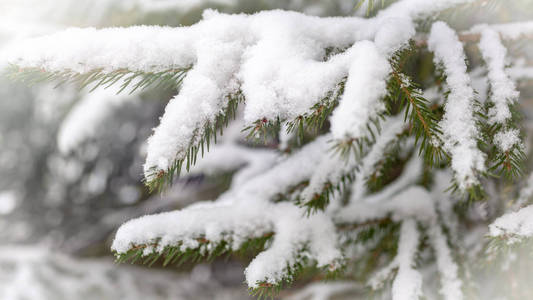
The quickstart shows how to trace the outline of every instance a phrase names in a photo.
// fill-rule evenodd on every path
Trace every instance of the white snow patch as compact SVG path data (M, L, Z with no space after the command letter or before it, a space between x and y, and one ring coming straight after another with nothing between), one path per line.
M15 209L18 204L18 199L17 192L12 190L3 190L5 191L0 191L0 215L6 215L11 213Z
M398 271L392 285L392 300L407 300L418 299L422 294L422 276L418 271L414 269L416 255L420 237L417 227L416 221L412 219L407 219L402 222L400 233L400 238L398 246L398 253L395 259L397 260L398 267Z
M504 236L509 235L509 243L513 243L517 241L517 238L525 238L533 236L533 205L530 205L515 212L508 213L498 218L489 226L490 234L491 237Z
M481 38L479 44L479 48L483 57L486 62L488 70L488 76L491 92L490 99L494 106L489 111L489 121L493 123L505 124L511 117L510 105L517 101L519 94L514 83L505 72L505 57L507 52L506 48L502 45L500 38L497 32L489 27L485 27L481 32Z
M513 146L518 145L521 143L520 135L520 131L517 129L509 129L509 130L497 132L494 137L494 141L495 143L502 152L506 152L510 150Z
M428 42L429 49L435 53L435 62L443 66L446 77L446 82L450 90L443 118L439 123L442 129L443 148L451 154L451 166L455 173L455 177L460 189L464 190L470 186L478 183L477 174L485 170L485 156L477 147L477 140L479 134L474 117L474 92L470 84L470 78L467 73L463 48L455 32L443 22L436 22L432 26Z
M340 100L339 105L335 110L330 118L331 124L331 130L333 137L338 140L349 139L357 139L365 136L367 131L366 127L370 121L385 110L385 104L380 100L386 93L386 80L391 70L390 66L386 58L380 54L376 46L372 43L368 41L363 41L356 43L353 47L353 53L354 59L351 63L348 78L345 85L345 90Z

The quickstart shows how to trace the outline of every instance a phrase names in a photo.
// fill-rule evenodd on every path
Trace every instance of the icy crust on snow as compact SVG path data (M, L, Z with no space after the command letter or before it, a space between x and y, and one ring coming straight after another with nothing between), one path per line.
M439 123L442 129L443 148L451 154L451 166L455 173L456 180L460 189L464 190L470 186L478 183L477 174L485 170L485 156L477 147L477 139L479 134L474 117L474 92L470 84L471 80L467 72L467 67L465 63L465 56L462 45L456 33L443 22L436 22L432 26L428 40L428 47L435 55L435 62L443 67L446 77L446 82L450 91L443 118Z
M227 106L227 95L242 92L246 99L244 119L249 124L257 120L292 119L310 111L311 107L325 97L345 77L356 76L348 84L344 102L359 103L358 107L346 104L353 109L366 120L381 109L377 100L383 93L382 84L387 68L383 63L392 52L401 48L415 33L413 20L469 0L448 0L430 4L420 0L406 0L395 3L374 18L341 17L321 18L285 11L266 11L251 15L227 15L206 9L202 21L189 27L171 28L147 26L100 29L88 28L82 29L76 28L19 43L8 51L8 61L22 68L35 67L50 72L67 70L82 73L101 69L105 72L122 70L150 72L193 67L184 79L180 93L169 102L159 126L149 140L145 170L146 179L160 171L165 171L177 160L184 158L189 147L198 143L207 123L212 122ZM364 64L360 55L373 58L372 76L363 76L359 65L371 67L368 63ZM365 90L356 78L372 84L376 96ZM346 50L325 59L327 49ZM335 135L347 134L340 125L336 125ZM356 127L347 133L360 134L360 128ZM384 57L379 60L377 50ZM337 123L346 118L337 117Z
M335 139L357 139L365 136L367 131L366 126L370 121L385 110L385 104L380 100L386 93L386 80L391 70L391 68L386 58L380 54L378 49L372 42L366 41L356 42L353 48L354 59L352 60L344 92L337 107L330 118L331 126L331 131Z
M521 238L527 238L533 236L533 205L529 205L515 212L508 213L496 219L489 227L490 232L490 236L495 237L502 236L506 236L509 238L508 242L511 243L517 242Z

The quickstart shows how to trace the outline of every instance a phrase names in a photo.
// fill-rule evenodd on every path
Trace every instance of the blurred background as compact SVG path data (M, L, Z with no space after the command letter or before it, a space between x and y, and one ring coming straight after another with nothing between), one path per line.
M114 230L124 221L141 215L180 208L198 200L213 199L228 183L228 179L193 176L183 179L162 195L149 194L141 181L145 142L162 113L166 103L176 92L171 90L148 90L132 95L125 94L115 95L116 90L80 91L76 86L45 83L30 87L1 77L0 82L0 300L123 299L250 299L242 280L246 260L236 258L207 265L185 266L179 269L123 265L114 265L109 246ZM192 24L199 20L204 9L211 8L230 13L244 12L248 13L277 8L294 10L321 16L366 15L365 5L355 12L356 0L51 0L0 0L0 50L19 39L50 33L72 26L92 27L125 26L141 24L178 26ZM513 4L503 1L486 1L483 9L443 15L461 30L480 20L490 22L533 19L533 1L517 1ZM526 115L526 128L531 121L531 80L520 84ZM516 64L532 62L531 43L522 42L510 48L520 54ZM0 61L0 67L5 68L5 62Z

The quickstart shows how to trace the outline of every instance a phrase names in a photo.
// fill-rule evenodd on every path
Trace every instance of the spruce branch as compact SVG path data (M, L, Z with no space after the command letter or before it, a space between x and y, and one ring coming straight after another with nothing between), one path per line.
M425 161L430 165L437 163L448 156L438 145L439 135L442 133L438 124L438 116L428 100L424 98L420 89L408 76L401 71L404 59L413 48L407 48L394 54L391 60L391 64L392 68L391 77L388 83L388 95L387 103L395 104L399 104L402 109L406 108L404 120L409 121L410 127L410 132L414 134L416 146L420 141L419 154L424 154Z
M210 148L211 142L216 143L218 134L222 135L225 128L231 120L235 119L238 105L244 102L244 97L241 92L226 96L227 106L223 111L217 115L214 121L205 123L203 127L197 129L183 158L175 160L167 170L155 170L147 176L145 183L148 187L150 191L161 191L167 186L172 184L175 178L179 177L183 168L188 172L193 165L195 165L199 155L203 156Z
M485 192L477 177L499 172L510 178L520 176L525 157L521 144L497 142L497 134L519 132L519 119L494 124L488 121L490 103L484 108L476 100L464 59L464 42L479 39L479 33L470 30L457 38L454 29L448 28L456 47L449 51L450 39L442 39L443 21L433 36L441 50L440 61L448 63L449 94L439 89L432 104L419 88L430 79L439 87L442 77L424 72L422 63L414 75L405 66L405 59L423 53L423 60L431 57L424 47L426 40L388 55L416 34L418 18L466 0L440 1L437 10L425 1L400 1L374 20L333 18L325 20L278 11L246 15L225 15L211 11L203 21L190 30L176 29L176 35L184 34L186 42L167 52L172 60L185 57L180 67L197 62L180 95L185 104L169 106L153 148L147 151L151 157L146 165L146 183L151 190L160 190L193 166L235 116L237 107L249 96L244 119L255 121L244 129L250 139L273 141L283 127L301 145L314 138L301 149L284 155L273 153L273 159L258 158L258 167L246 160L231 163L233 170L249 162L250 172L239 171L243 181L234 180L230 189L211 206L206 203L176 213L146 217L124 225L117 233L113 248L118 262L171 265L211 260L235 252L261 252L245 271L250 293L258 298L273 297L285 286L289 285L309 267L318 267L329 276L340 276L345 265L342 252L337 245L337 232L346 237L341 244L348 251L356 247L348 261L352 279L365 280L387 261L382 282L387 282L394 274L393 293L418 298L422 281L417 270L417 255L432 243L439 273L454 282L458 277L446 236L439 223L454 212L452 199L445 199L449 209L440 211L432 196L441 192L441 180L434 168L466 172L454 179L451 189L478 199ZM99 69L85 73L66 71L49 73L38 68L19 69L12 72L22 81L33 83L43 80L58 80L96 88L122 83L120 91L131 88L132 92L150 87L178 87L191 67L157 72L131 72L125 69L109 72ZM512 232L494 238L488 244L501 243L491 248L506 247L521 237ZM367 14L374 13L374 0L357 0L357 8L367 2ZM330 161L325 144L333 136L331 151L339 154ZM332 204L337 211L322 212L335 199L341 207ZM232 160L223 150L218 161ZM271 20L280 21L280 26L263 26ZM461 222L478 221L461 214ZM334 119L334 108L346 113ZM399 16L408 20L405 24L393 21ZM447 124L447 113L457 117ZM422 263L434 258L430 253ZM276 43L284 44L275 52ZM236 92L240 84L244 92ZM112 37L121 37L118 30ZM353 182L350 194L347 185ZM279 35L278 28L287 31ZM477 155L468 155L474 149Z
M337 166L331 171L323 170L322 172L330 173L325 177L318 176L312 181L317 188L313 187L309 190L303 192L298 199L299 204L307 207L308 214L325 209L334 193L341 195L345 193L348 184L351 184L355 180L359 180L358 184L351 186L352 194L361 192L363 187L360 183L370 180L373 176L376 178L381 169L384 160L395 157L398 157L400 148L398 144L401 140L408 137L407 128L401 117L397 116L387 118L383 124L383 130L379 135L373 136L374 140L370 146L365 148L362 152L361 158L357 160L352 159L347 161L342 158L334 156L333 161L326 159L322 162L326 167L333 164ZM394 178L397 172L391 172L389 177Z
M263 250L273 237L274 233L267 233L260 237L249 238L236 250L231 247L232 243L231 239L214 242L210 241L203 237L195 238L199 247L193 248L185 247L181 241L177 245L165 246L162 251L156 251L159 241L157 240L150 244L132 245L131 249L124 253L115 253L117 263L124 263L129 262L133 264L139 262L151 266L158 261L161 261L163 266L174 265L180 266L185 263L198 263L204 261L210 262L218 257L235 253L242 256L246 254L254 254ZM257 287L249 288L250 294L260 299L272 298L278 294L280 290L292 284L296 277L303 273L305 269L313 266L305 254L308 249L304 245L297 253L294 264L285 266L283 278L274 284L266 281L257 283ZM334 278L340 276L343 262L339 261L323 268L318 268L320 272L325 274L326 278Z
M489 124L485 113L483 116L483 122L482 126L485 139L490 142L484 144L487 152L489 165L488 171L495 176L502 176L507 179L510 180L517 178L524 175L524 168L527 157L525 153L522 143L516 143L504 151L497 146L495 140L498 133L507 131L518 130L522 117L519 112L518 108L518 104L510 104L509 109L511 113L511 118L504 124L499 123ZM492 106L490 103L485 106L485 110L486 114Z
M363 137L355 139L351 138L336 141L335 145L332 147L335 152L345 157L352 155L359 160L364 153L365 148L374 143L376 137L380 132L380 122L388 115L393 115L399 111L405 110L404 121L409 123L411 127L410 131L415 137L415 145L420 142L419 155L423 153L426 161L431 165L447 157L447 155L438 145L438 138L441 133L438 123L438 116L436 112L436 108L431 106L429 101L423 97L422 92L418 86L409 77L403 70L405 61L415 52L415 45L412 40L409 47L402 48L394 53L389 60L390 65L392 69L387 82L387 94L383 100L387 108L387 112L378 114L371 118L366 127L367 131Z
M315 193L311 199L307 201L303 201L300 196L297 197L296 203L301 206L306 207L308 215L315 213L320 210L323 211L329 205L331 198L336 193L342 194L350 188L349 186L356 180L363 180L376 186L383 187L387 182L378 185L378 181L383 179L378 175L384 167L394 164L396 167L400 162L396 161L399 150L398 144L400 140L408 137L406 128L402 133L396 136L393 141L387 141L385 147L384 151L381 155L381 159L377 163L371 162L372 166L365 166L366 159L377 143L373 143L369 148L365 150L361 157L351 169L346 169L338 176L338 180L329 180L325 182L319 192ZM361 167L374 168L372 174L361 174ZM387 173L388 177L394 178L397 172ZM381 138L378 135L377 139ZM379 147L384 146L379 144Z
M366 133L363 137L359 138L350 138L344 139L337 141L331 141L332 144L331 149L333 153L347 159L351 156L357 161L358 161L364 156L365 150L375 142L381 131L381 122L386 119L386 114L381 113L374 117L371 117L369 121L366 125Z
M310 261L306 255L308 248L304 245L296 256L295 263L292 265L286 264L284 275L277 283L266 282L268 281L258 282L257 287L253 287L249 288L249 294L257 298L258 300L263 299L274 299L274 297L278 295L281 290L290 286L295 280L299 276L305 272L309 268L317 270L322 274L324 274L324 278L329 279L334 279L339 277L343 274L345 262L343 261L338 261L324 267L318 268Z
M311 107L308 112L301 115L291 120L282 120L278 118L274 121L265 118L255 121L252 125L245 127L242 131L247 133L247 139L266 142L269 137L273 137L277 135L281 127L281 123L284 122L288 133L296 133L298 144L300 145L304 143L305 135L307 133L319 134L322 129L327 125L326 121L335 107L337 106L339 99L343 93L346 81L346 77L339 82L333 90L328 92L325 97Z
M354 169L352 171L342 174L339 181L336 182L328 181L324 183L320 192L314 194L311 200L307 201L303 201L300 197L297 197L296 204L306 208L306 214L309 215L315 213L320 210L320 211L324 211L329 204L331 199L336 192L340 193L347 189L349 183L353 182L354 178Z
M488 240L485 246L485 253L489 254L489 259L494 259L495 256L504 254L508 254L516 249L524 247L526 249L533 249L533 237L526 237L511 233L507 233L499 236L488 236L487 238Z
M299 139L298 138L300 145L303 141L305 132L312 132L316 134L323 128L327 119L331 114L333 110L337 105L340 97L343 94L346 81L345 77L341 82L339 82L334 90L329 92L322 100L311 107L310 112L298 117L295 119L287 122L287 133L296 132Z
M70 70L58 71L50 72L44 69L35 67L21 68L14 64L10 64L7 69L7 76L12 79L31 85L40 83L53 81L57 82L57 86L67 83L73 83L78 85L80 89L91 86L90 92L100 87L108 88L113 85L119 84L120 88L117 93L120 93L128 88L130 94L138 90L143 90L148 88L165 89L179 89L182 82L191 67L183 68L173 68L155 72L135 71L124 69L120 69L111 71L107 71L101 68L82 73Z
M154 242L148 244L132 245L129 250L123 253L115 253L116 263L123 263L130 262L132 265L138 261L151 266L157 261L161 260L163 266L172 265L181 265L186 262L197 263L204 261L211 262L216 258L224 255L228 255L232 253L243 256L251 253L253 254L263 250L273 236L273 233L266 233L259 237L251 237L241 244L237 250L231 248L232 242L231 238L221 240L216 242L208 240L204 237L199 237L195 239L198 245L197 247L193 248L186 247L183 242L179 242L175 245L166 245L162 251L157 251L160 241L156 239Z
M349 279L367 283L375 271L384 262L376 260L376 257L388 258L389 262L397 255L399 228L401 224L387 217L359 223L353 224L342 224L338 225L339 230L345 234L345 238L344 243L345 247L353 247L354 244L364 248L366 250L359 255L350 259L346 264L349 271L344 275ZM376 292L380 289L371 289L370 292Z
M263 144L266 144L268 139L275 137L278 133L281 127L281 122L279 118L274 121L269 120L265 118L257 120L251 125L246 127L241 130L246 133L246 139L258 143L262 141Z

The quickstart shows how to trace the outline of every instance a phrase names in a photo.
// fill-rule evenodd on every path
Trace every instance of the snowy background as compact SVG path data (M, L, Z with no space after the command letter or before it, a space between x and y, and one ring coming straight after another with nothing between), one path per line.
M70 84L54 88L54 84L41 84L30 87L0 78L0 299L12 300L27 299L248 299L242 272L246 262L233 259L228 262L217 261L209 265L185 266L178 270L113 264L109 246L115 229L126 220L145 214L184 207L194 201L213 198L227 183L223 177L217 182L206 181L200 176L189 178L162 195L150 195L142 185L142 165L145 158L146 140L157 123L165 104L174 95L172 90L154 91L116 96L113 90L100 90L89 94L87 90L79 91ZM321 16L353 14L353 0L137 0L0 0L0 51L19 39L53 32L72 26L125 26L137 24L188 25L198 21L204 8L214 8L224 12L252 12L275 8L290 9ZM496 10L493 15L470 15L466 18L455 18L457 27L467 28L470 22L497 17L506 20L509 16L500 16ZM516 20L533 18L517 6L512 17ZM533 92L521 86L522 98L531 99ZM526 110L526 126L532 117ZM349 283L340 282L338 286L344 289ZM524 102L524 106L531 107L532 100ZM0 61L0 67L5 67L5 62ZM299 295L306 296L305 290Z

